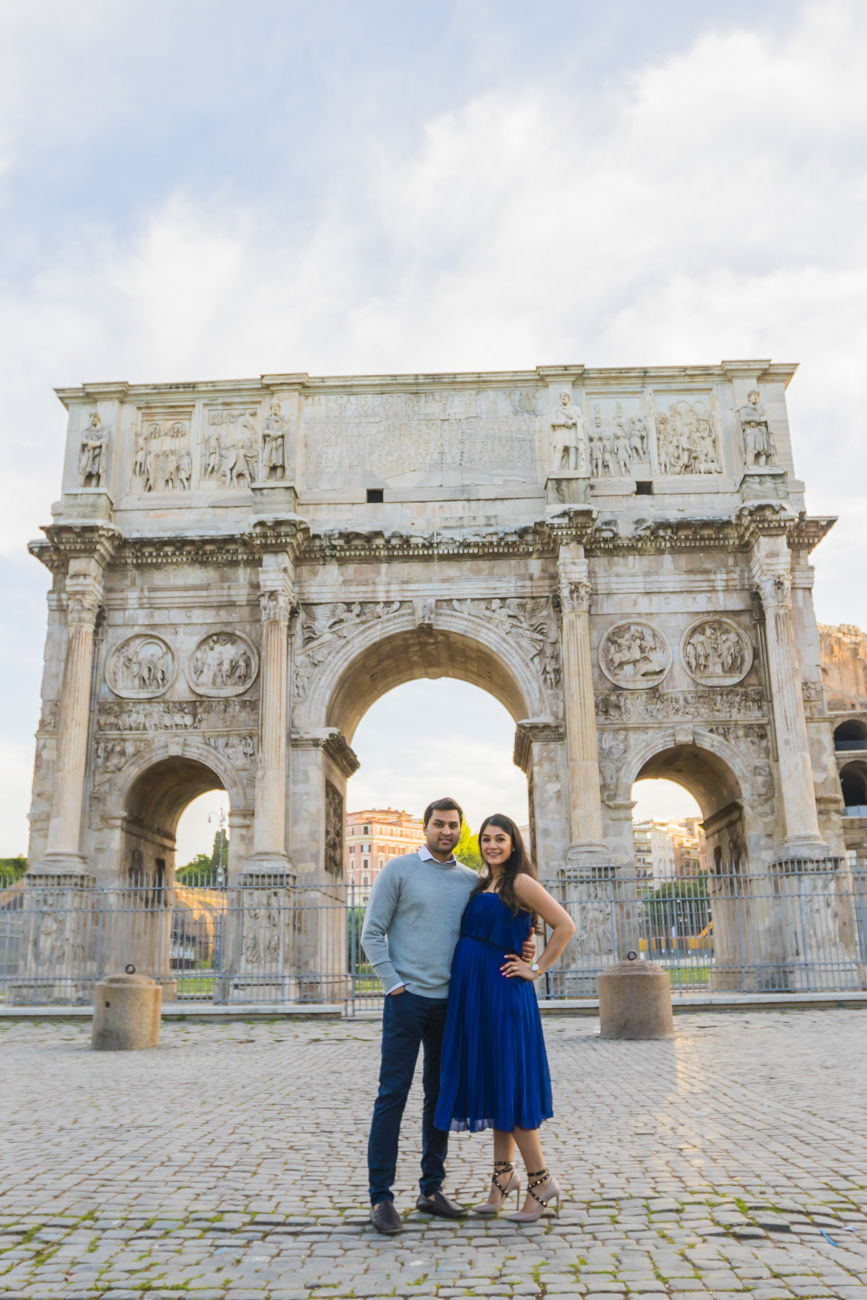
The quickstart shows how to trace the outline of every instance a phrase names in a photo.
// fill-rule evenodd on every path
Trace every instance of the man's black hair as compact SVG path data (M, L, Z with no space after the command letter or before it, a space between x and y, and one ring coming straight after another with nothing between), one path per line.
M454 798L444 797L431 802L426 808L423 817L423 825L426 827L434 811L441 811L456 810L460 819L463 824L463 812L461 807Z

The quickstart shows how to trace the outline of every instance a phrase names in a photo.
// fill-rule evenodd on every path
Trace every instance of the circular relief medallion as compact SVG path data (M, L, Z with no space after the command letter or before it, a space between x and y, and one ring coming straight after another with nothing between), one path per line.
M116 695L128 699L147 699L162 695L175 678L175 658L168 644L159 637L146 634L139 634L128 638L113 650L107 663L106 678L109 686Z
M198 694L209 697L226 697L240 694L249 688L255 679L258 671L258 655L253 645L243 636L237 633L219 632L205 637L199 642L186 668L187 679L192 689Z
M681 656L688 673L700 684L713 686L729 686L741 682L750 669L753 659L753 647L747 634L730 619L718 617L701 620L687 629L681 642Z
M671 649L666 639L651 624L635 621L629 621L615 625L605 633L599 649L599 662L603 672L615 684L627 689L641 689L657 685L669 670L671 663Z

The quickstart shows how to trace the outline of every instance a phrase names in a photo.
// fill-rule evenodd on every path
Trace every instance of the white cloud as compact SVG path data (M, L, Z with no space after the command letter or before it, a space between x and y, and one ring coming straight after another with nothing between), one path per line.
M309 369L312 373L522 367L569 360L598 365L698 362L753 355L803 363L790 392L796 462L814 511L844 515L839 529L818 551L818 607L825 620L867 622L867 587L852 580L852 560L867 544L867 451L859 429L867 395L863 363L867 314L865 178L867 83L861 66L867 11L857 0L815 0L794 8L787 28L718 25L645 66L575 79L571 59L551 60L541 77L499 78L492 63L477 91L440 112L364 140L364 127L351 122L343 162L307 205L276 158L271 185L222 188L218 156L212 188L203 188L206 158L193 179L144 184L131 216L107 203L60 214L35 271L0 284L0 344L8 372L0 421L8 502L0 516L0 550L17 552L45 518L59 486L63 417L50 388L89 379L159 380ZM30 144L56 166L77 132L101 147L112 112L140 126L169 107L186 129L200 103L235 130L261 131L243 96L222 93L236 73L227 34L209 39L206 62L186 81L173 54L152 83L138 66L133 95L111 61L129 31L112 5L11 7L23 37L0 68L0 153L20 162ZM158 21L142 37L148 59L167 44L173 10L157 6ZM138 154L111 159L119 174L155 171L142 136ZM339 90L332 86L328 112L340 119ZM109 164L99 182L108 197L114 178ZM27 107L39 69L40 98Z
M27 743L0 739L0 826L3 838L0 842L0 857L16 856L27 852L29 830L26 814L29 805L33 766L32 746Z

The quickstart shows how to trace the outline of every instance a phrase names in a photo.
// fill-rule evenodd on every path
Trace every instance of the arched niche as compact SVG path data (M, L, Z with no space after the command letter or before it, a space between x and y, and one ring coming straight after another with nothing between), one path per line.
M834 737L835 749L839 751L856 750L867 750L867 721L860 718L845 719L834 728Z
M172 884L175 868L175 840L178 823L185 808L198 796L216 790L227 790L227 785L210 765L188 754L171 754L159 758L132 777L124 799L120 880L132 887L158 888Z
M867 807L867 762L850 762L843 767L840 772L841 789L845 808L850 809Z

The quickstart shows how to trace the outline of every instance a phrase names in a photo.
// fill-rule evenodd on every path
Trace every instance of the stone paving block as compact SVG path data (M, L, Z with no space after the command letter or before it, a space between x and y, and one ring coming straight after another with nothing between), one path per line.
M465 1293L494 1300L534 1292L531 1267L548 1280L548 1294L719 1299L746 1293L754 1300L794 1300L802 1286L814 1300L867 1300L867 1251L854 1232L836 1249L818 1231L842 1235L847 1224L867 1230L867 1192L855 1185L867 1163L867 1090L858 1063L864 1033L861 1012L678 1017L678 1079L657 1069L654 1044L605 1044L581 1023L563 1019L546 1026L557 1102L581 1080L582 1125L578 1131L567 1108L545 1127L546 1156L571 1195L562 1218L519 1229L505 1223L426 1221L409 1211L403 1236L380 1240L366 1224L363 1149L377 1069L376 1025L165 1026L165 1049L148 1058L148 1088L92 1091L80 1030L51 1024L0 1025L0 1082L29 1096L0 1155L0 1267L2 1300L18 1290L30 1300L66 1300L77 1290L118 1300L126 1291L141 1300L145 1279L157 1283L159 1300L169 1300L173 1283L189 1285L178 1297L218 1292L227 1300L311 1300L314 1295L338 1297L361 1287L367 1300L396 1291L419 1299ZM448 1184L465 1201L475 1199L488 1171L489 1146L460 1134L451 1143ZM399 1205L411 1207L418 1173L418 1090L409 1102L397 1191ZM77 1122L56 1142L56 1117L38 1082L59 1059ZM749 1240L699 1234L728 1227L750 1234L761 1215L795 1223L799 1231ZM204 1076L210 1081L207 1109L188 1108ZM310 1106L309 1079L328 1078L329 1089ZM257 1070L237 1039L256 1037ZM303 1152L283 1140L288 1132L304 1132ZM116 1134L135 1133L135 1161ZM306 1188L306 1170L316 1166L317 1186ZM356 1152L348 1177L345 1150ZM579 1282L571 1270L584 1259Z

